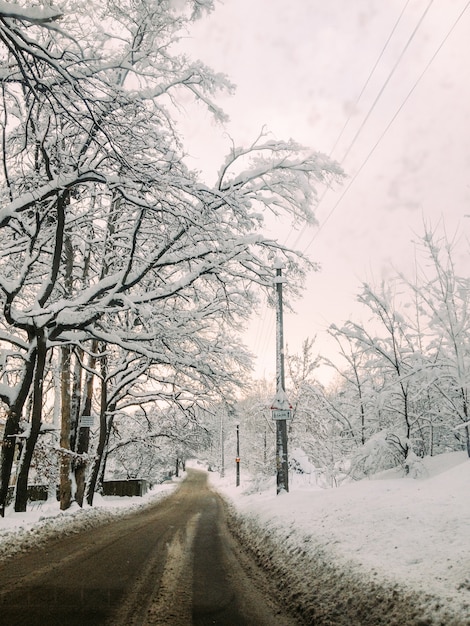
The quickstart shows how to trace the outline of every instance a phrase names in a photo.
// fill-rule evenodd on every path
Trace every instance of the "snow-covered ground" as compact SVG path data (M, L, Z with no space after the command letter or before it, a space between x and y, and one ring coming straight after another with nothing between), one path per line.
M290 493L277 496L274 482L263 487L263 491L255 490L249 481L242 478L242 485L236 489L234 475L221 479L214 473L210 473L212 485L227 497L241 516L260 528L282 538L287 550L306 550L310 546L321 544L337 563L343 562L389 581L402 583L411 588L438 596L445 604L461 617L461 624L470 624L470 462L465 453L453 453L423 460L422 475L418 479L400 477L397 472L389 471L373 478L326 490L314 485L312 477L295 475L290 477ZM13 555L58 534L76 532L166 496L176 488L177 483L168 483L157 487L143 498L98 498L94 507L59 512L57 504L37 505L25 514L16 514L9 508L4 519L0 518L0 557Z
M437 596L454 612L461 616L461 624L470 624L470 461L465 452L445 454L423 460L419 478L404 478L395 470L384 472L372 479L346 484L334 489L322 489L310 483L311 476L291 475L289 493L276 496L275 483L261 492L250 493L254 487L242 482L239 488L234 487L234 476L222 480L213 475L212 482L230 500L241 515L276 537L285 537L285 546L288 551L305 550L308 545L322 544L331 555L336 564L343 562L388 581L401 583L410 588Z

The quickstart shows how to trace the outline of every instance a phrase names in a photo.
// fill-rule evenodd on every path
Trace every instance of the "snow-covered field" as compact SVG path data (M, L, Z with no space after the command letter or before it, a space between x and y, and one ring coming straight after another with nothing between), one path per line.
M438 596L452 611L460 616L462 624L470 624L470 462L465 453L453 453L423 460L422 475L416 479L400 477L395 471L386 472L372 479L344 485L338 488L326 490L309 483L309 476L291 475L289 493L276 496L275 484L265 485L263 491L255 491L248 480L243 480L239 489L234 486L234 475L221 480L216 473L210 473L212 485L227 497L239 514L253 525L281 539L288 550L308 550L308 546L321 544L335 561L395 583ZM57 504L37 505L25 514L16 514L9 508L4 519L0 518L0 557L13 555L58 534L76 532L166 496L176 488L177 482L157 487L143 498L98 498L95 507L59 512Z

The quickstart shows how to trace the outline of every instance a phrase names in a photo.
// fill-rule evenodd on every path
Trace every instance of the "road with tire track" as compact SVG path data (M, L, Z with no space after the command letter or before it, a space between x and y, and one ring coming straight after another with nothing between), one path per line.
M208 488L206 473L190 470L187 478L175 493L151 507L96 528L51 542L41 548L35 548L0 565L0 622L6 626L81 626L106 625L113 626L159 625L176 626L232 625L289 626L300 623L278 607L273 600L275 593L270 579L253 561L227 530L224 505L219 496Z

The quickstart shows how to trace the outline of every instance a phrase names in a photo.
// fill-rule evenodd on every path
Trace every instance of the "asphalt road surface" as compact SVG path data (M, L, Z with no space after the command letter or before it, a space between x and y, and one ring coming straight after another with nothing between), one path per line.
M275 591L269 578L250 558L227 530L223 502L207 485L207 474L193 470L188 473L188 478L172 496L138 513L73 536L63 537L42 548L33 548L26 554L0 565L0 623L5 626L89 626L105 624L112 626L159 625L182 626L226 625L231 626L289 626L300 623L274 604Z

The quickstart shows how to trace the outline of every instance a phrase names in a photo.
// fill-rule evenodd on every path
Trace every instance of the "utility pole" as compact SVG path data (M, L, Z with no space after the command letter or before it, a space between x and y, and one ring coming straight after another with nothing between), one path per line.
M236 487L240 487L240 442L239 423L237 423L236 426L237 446L236 467Z
M272 405L272 416L276 423L276 456L277 478L277 494L289 491L287 419L291 419L291 406L287 398L285 391L284 350L283 321L283 300L282 285L284 281L282 274L283 264L281 260L276 260L275 265L276 273L275 282L277 299L276 297L276 395Z
M221 465L220 472L220 477L224 479L225 473L225 469L224 446L224 415L225 407L220 413L220 461Z

